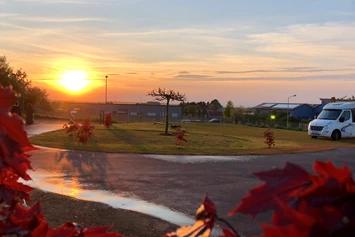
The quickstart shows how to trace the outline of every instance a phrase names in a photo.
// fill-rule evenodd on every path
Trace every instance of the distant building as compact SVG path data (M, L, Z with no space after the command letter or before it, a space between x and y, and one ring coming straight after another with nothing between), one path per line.
M166 108L166 104L162 104L158 102L136 103L107 103L109 104L101 103L88 103L74 102L68 104L68 112L74 110L78 111L76 118L99 118L102 111L105 113L110 112L114 120L119 121L130 121L134 122L153 121L161 121L165 118ZM182 119L182 110L181 106L177 105L169 105L169 121L177 121Z
M320 98L321 102L320 104L295 103L263 103L256 106L252 108L253 112L256 113L265 113L269 114L273 111L281 111L286 112L288 107L289 109L289 115L297 119L311 119L319 115L325 105L331 102L337 101L333 98L327 99L329 98Z

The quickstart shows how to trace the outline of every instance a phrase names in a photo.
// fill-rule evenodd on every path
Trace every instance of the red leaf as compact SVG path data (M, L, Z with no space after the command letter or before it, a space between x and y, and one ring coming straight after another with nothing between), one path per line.
M9 204L13 201L11 200L17 200L17 198L28 200L29 200L29 195L28 193L33 190L32 188L26 185L17 182L17 181L19 177L15 174L11 174L11 172L3 172L1 173L0 174L0 190L2 190L0 193L0 200L1 200Z
M24 121L18 116L13 116L8 113L0 113L0 131L2 131L7 135L11 138L10 139L20 144L20 146L23 152L31 151L34 150L38 150L38 148L36 148L32 145L28 139L27 134L27 133L24 128Z
M16 94L12 89L11 87L3 87L0 83L0 112L3 108L4 109L7 111L9 110L16 100Z
M88 229L87 230L82 233L84 233L84 237L124 237L124 236L116 234L117 233L108 233L109 229L113 228L112 227L112 226L108 227L96 227Z
M258 178L266 182L265 183L251 190L248 195L242 198L242 201L239 206L230 212L229 215L233 215L239 212L246 214L251 214L253 219L258 213L277 208L277 204L274 197L278 197L283 201L288 201L296 197L301 192L310 186L314 177L301 167L287 162L283 169L274 169L267 171L254 173Z
M106 227L96 227L87 229L87 228L76 223L68 222L59 228L50 230L50 231L46 237L70 237L74 236L89 237L125 237L112 232L111 233L107 232L112 228L112 226Z
M240 237L240 236L235 234L229 230L227 229L223 229L223 235L218 237Z
M308 215L304 213L298 211L289 207L283 202L281 200L277 200L280 207L275 213L274 215L278 215L278 217L274 219L274 224L279 224L275 226L270 226L262 225L263 229L264 229L264 233L261 237L286 237L284 236L293 237L299 237L304 236L306 237L313 236L311 235L317 227L315 219ZM275 223L275 219L282 220L278 223ZM315 236L323 236L321 235L313 235Z
M196 213L196 222L191 226L186 226L178 228L175 232L169 233L164 236L165 237L209 237L213 228L216 217L216 209L214 203L207 197L205 197L204 201L203 199L203 204L199 207Z

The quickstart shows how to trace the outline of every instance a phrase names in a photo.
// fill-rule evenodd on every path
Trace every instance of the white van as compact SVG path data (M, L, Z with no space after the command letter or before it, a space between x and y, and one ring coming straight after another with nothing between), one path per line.
M328 137L334 140L338 140L342 138L349 137L355 137L355 102L336 102L325 105L322 111L317 118L310 122L308 126L308 133L312 138L323 137Z

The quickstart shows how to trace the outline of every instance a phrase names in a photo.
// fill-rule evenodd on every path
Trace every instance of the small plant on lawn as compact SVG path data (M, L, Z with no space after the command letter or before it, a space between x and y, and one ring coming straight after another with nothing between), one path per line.
M112 118L112 113L109 113L105 115L104 124L106 128L110 128L111 127L113 123Z
M95 126L91 125L90 120L88 117L86 120L85 119L81 125L80 125L78 130L76 134L76 137L80 145L81 144L87 144L89 138L90 138L94 135L93 131L94 127Z
M270 148L271 146L275 146L275 141L274 132L270 129L272 128L267 128L269 129L264 132L264 136L266 139L264 143Z
M63 125L63 129L64 127L66 134L67 132L70 137L75 137L76 134L79 128L79 124L76 122L72 120L66 124Z
M183 147L183 143L187 141L185 137L187 136L187 132L184 130L179 128L178 127L174 133L173 131L173 135L175 135L176 139L176 146L180 147L179 148Z

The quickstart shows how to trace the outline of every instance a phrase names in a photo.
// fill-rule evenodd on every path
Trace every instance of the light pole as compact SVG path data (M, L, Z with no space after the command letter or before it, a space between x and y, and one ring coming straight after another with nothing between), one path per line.
M292 97L296 97L296 95L293 95L288 97L287 112L287 129L289 126L289 99Z
M105 94L105 102L107 105L107 80L108 76L106 74L105 78L106 76L106 86L105 89L106 87Z

